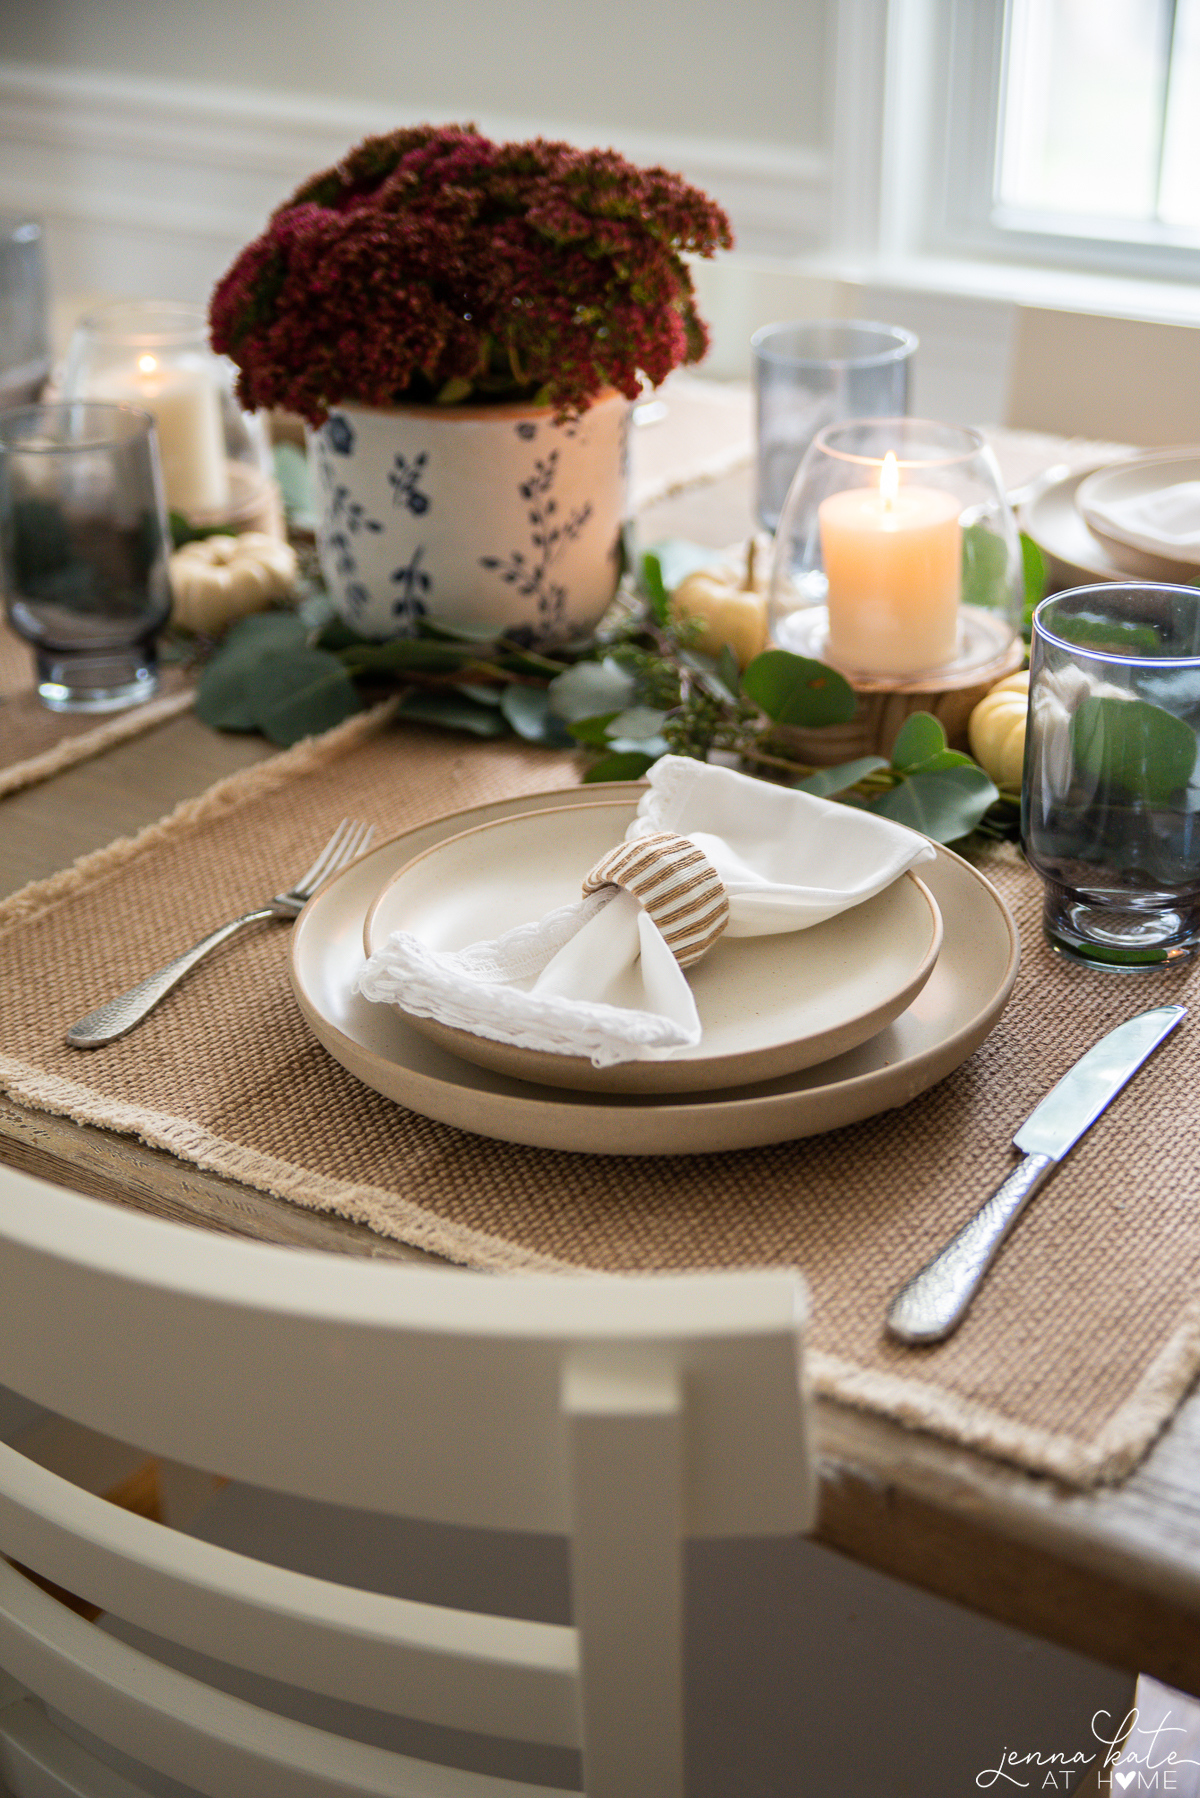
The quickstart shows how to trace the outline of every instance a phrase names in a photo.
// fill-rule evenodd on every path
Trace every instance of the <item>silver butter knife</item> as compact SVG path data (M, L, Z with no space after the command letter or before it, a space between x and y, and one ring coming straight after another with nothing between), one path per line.
M897 1292L886 1315L891 1334L910 1344L935 1342L949 1335L961 1321L1000 1246L1022 1211L1061 1161L1164 1038L1187 1013L1183 1005L1167 1005L1145 1011L1117 1027L1086 1052L1033 1111L1014 1137L1014 1146L1024 1154L1021 1162L956 1236Z

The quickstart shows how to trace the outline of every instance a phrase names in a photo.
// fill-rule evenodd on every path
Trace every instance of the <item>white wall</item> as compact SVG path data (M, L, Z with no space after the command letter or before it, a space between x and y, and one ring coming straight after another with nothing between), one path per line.
M3 58L48 67L316 97L389 109L397 118L475 119L486 129L496 120L534 120L594 139L629 132L822 149L829 132L826 71L831 0L755 0L742 14L726 0L406 0L292 0L285 5L252 0L6 0L0 38Z
M368 133L422 120L473 120L494 136L559 135L581 144L612 144L637 161L675 168L721 201L735 223L736 254L698 269L703 310L715 329L711 373L747 378L750 332L775 318L832 315L880 318L916 330L922 343L914 368L913 411L971 423L1004 417L1017 304L1200 321L1198 291L1067 275L1049 269L993 268L887 254L876 214L887 162L882 133L889 0L757 0L740 11L728 0L296 0L286 7L253 0L0 0L0 206L44 219L55 292L204 300L230 261L298 182Z

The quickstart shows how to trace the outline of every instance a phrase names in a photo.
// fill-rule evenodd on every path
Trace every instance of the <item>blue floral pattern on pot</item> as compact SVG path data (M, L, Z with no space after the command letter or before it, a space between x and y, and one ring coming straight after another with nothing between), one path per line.
M400 407L390 410L340 405L310 438L319 511L318 546L324 578L339 613L356 631L375 638L412 634L423 615L458 626L493 629L530 644L552 645L589 634L613 597L620 574L620 535L624 512L629 405L612 393L571 424L557 423L549 409Z
M532 478L519 484L520 497L527 503L532 555L514 549L505 560L497 556L481 557L481 567L497 571L503 583L515 587L519 597L536 603L536 621L524 628L532 629L532 642L552 640L561 636L567 605L566 587L549 579L549 570L564 549L578 538L592 515L593 507L588 501L567 518L558 517L558 503L553 494L560 452L555 448L545 460L538 460Z
M393 504L405 505L412 514L420 516L428 511L430 504L429 496L420 491L420 485L428 459L426 452L420 452L409 462L403 454L396 454L388 479L393 492Z

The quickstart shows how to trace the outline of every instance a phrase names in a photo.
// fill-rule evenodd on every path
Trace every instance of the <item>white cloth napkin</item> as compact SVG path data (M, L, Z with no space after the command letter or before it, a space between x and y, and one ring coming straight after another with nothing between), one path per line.
M364 996L504 1043L590 1058L597 1068L644 1057L663 1058L701 1042L701 1025L689 983L656 926L630 894L609 887L489 941L451 952L433 949L409 932L397 931L369 959L356 985ZM655 763L626 841L665 830L688 838L702 848L726 885L730 907L729 936L744 936L805 929L873 897L908 870L933 859L937 851L925 837L883 818L691 759L668 756Z
M1107 520L1123 535L1130 533L1155 542L1164 548L1187 552L1200 557L1200 481L1186 481L1138 495L1092 506L1093 515L1102 523Z

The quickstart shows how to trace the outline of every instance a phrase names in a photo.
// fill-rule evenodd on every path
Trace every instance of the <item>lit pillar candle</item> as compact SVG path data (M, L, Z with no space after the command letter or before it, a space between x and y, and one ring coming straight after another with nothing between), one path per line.
M148 353L138 356L135 372L107 375L94 396L126 402L150 413L155 418L167 507L187 513L223 512L229 508L230 497L223 428L217 391L212 379L202 370L162 365L157 357Z
M831 660L852 672L888 676L911 675L941 667L952 660L956 652L961 581L961 534L958 499L943 490L899 484L896 458L890 451L884 460L879 489L849 489L832 494L821 503L818 514L824 566L828 583L829 653Z

